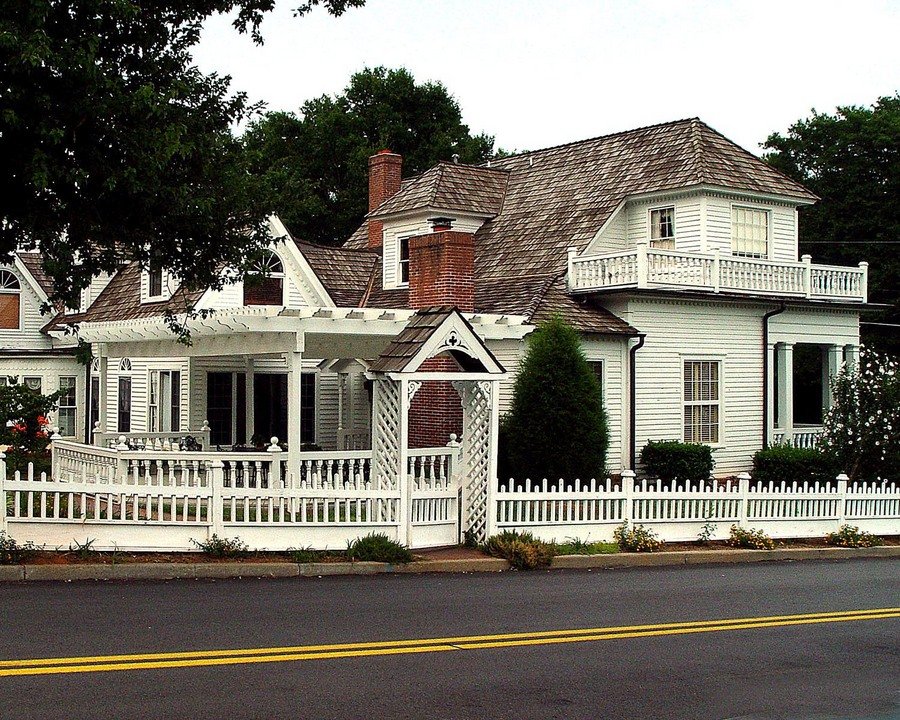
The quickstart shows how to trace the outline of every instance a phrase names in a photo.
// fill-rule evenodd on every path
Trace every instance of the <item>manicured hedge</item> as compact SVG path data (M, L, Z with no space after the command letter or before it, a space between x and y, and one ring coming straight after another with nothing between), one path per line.
M649 441L641 451L641 460L646 475L651 478L658 478L667 482L677 480L697 482L709 480L714 464L711 447L705 445L670 441Z
M835 479L840 470L833 459L817 449L796 448L788 445L772 445L766 449L758 451L754 456L752 477L755 484L807 482L827 482Z

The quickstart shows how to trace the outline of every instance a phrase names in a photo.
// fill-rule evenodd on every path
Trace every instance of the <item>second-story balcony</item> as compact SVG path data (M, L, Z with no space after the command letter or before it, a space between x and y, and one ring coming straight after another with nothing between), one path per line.
M639 243L635 248L623 251L578 256L575 250L569 250L568 269L568 284L570 292L583 293L634 288L645 289L670 289L716 293L729 293L861 303L867 302L867 263L861 262L858 267L847 267L812 264L810 255L804 255L800 262L777 261L732 255L716 251L712 253L686 252L648 247L648 243Z

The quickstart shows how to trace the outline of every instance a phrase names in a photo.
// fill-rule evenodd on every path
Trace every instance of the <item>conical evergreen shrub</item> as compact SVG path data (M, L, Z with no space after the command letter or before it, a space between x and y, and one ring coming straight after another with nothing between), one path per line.
M574 481L603 478L608 444L608 431L600 384L584 356L577 331L559 317L555 317L540 326L529 338L527 349L516 378L511 410L503 419L500 438L499 470L501 485L511 477L521 481L525 478Z

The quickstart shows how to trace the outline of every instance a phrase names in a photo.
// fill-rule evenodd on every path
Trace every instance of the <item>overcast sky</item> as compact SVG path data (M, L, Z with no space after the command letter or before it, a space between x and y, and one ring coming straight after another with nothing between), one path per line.
M352 73L366 66L407 67L418 81L442 81L458 101L472 132L488 131L504 149L534 149L695 115L754 153L767 135L816 110L831 111L838 105L870 103L900 89L900 1L809 2L779 1L728 2L561 0L368 0L366 6L336 19L320 9L303 18L293 18L290 9L300 2L281 2L263 24L264 46L259 47L233 30L228 17L211 18L195 55L200 69L232 75L233 87L267 103L269 109L296 110L308 98L341 92Z

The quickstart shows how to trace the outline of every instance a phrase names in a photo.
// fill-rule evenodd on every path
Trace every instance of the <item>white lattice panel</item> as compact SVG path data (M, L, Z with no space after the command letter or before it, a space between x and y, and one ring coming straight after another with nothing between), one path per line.
M490 472L491 463L490 450L492 444L490 439L493 383L486 381L462 381L453 383L461 397L463 406L462 480L464 487L463 525L465 529L472 531L479 541L486 540L487 530Z
M401 449L401 383L387 378L379 378L374 381L373 433L372 440L373 455L372 466L376 486L381 489L400 489Z

